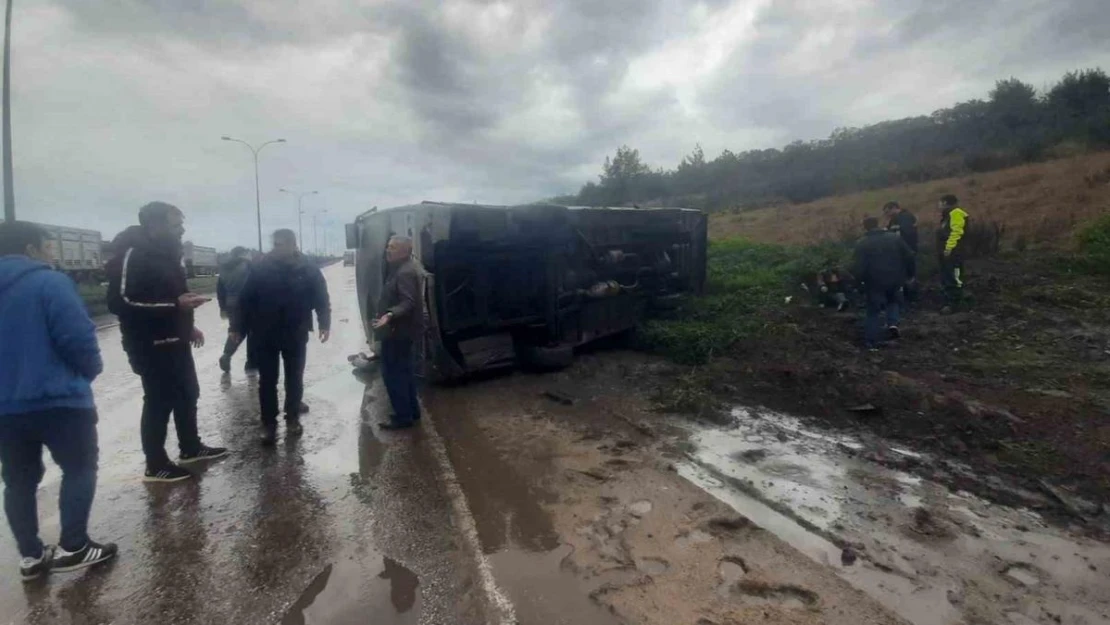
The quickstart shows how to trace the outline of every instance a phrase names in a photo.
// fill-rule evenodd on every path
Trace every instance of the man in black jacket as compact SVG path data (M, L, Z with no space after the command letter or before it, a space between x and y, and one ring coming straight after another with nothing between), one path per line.
M231 333L233 326L232 320L239 314L240 297L250 273L250 252L244 247L236 247L231 250L230 259L221 267L217 287L217 299L222 319L229 319L229 335L224 347L224 351L219 361L220 368L226 373L230 371L231 359L245 338L247 343L247 358L244 370L249 372L257 370L251 349L253 341L246 337L238 336L232 341Z
M191 347L203 345L205 335L194 326L193 310L211 299L188 291L182 259L183 214L177 207L161 202L151 202L139 210L139 226L132 226L116 237L112 244L114 256L106 267L109 279L107 299L109 310L118 316L124 347L133 370L141 377L144 395L141 429L143 450L146 457L145 481L170 482L191 478L191 474L170 461L165 449L168 421L172 412L179 441L181 464L218 458L228 454L226 448L210 447L201 444L197 427L197 406L199 387Z
M320 269L298 251L295 235L291 230L281 229L273 234L273 250L266 258L254 265L240 298L240 314L234 319L232 336L237 338L250 333L259 374L259 399L262 425L261 442L266 445L272 445L276 439L278 409L277 384L279 373L279 359L284 363L285 383L285 415L287 436L300 436L304 431L299 419L302 412L303 380L308 337L313 328L312 315L314 310L318 320L320 342L326 342L330 335L330 304L326 282Z
M915 276L914 253L899 235L880 229L878 219L868 217L863 223L866 233L855 248L853 274L859 283L866 300L865 343L868 349L876 349L881 339L880 312L885 308L889 338L899 338L899 314L903 296L902 287Z
M918 245L919 241L916 216L909 211L902 208L897 201L889 201L883 208L883 214L888 219L887 230L898 234L915 255L915 269L913 273L916 274L916 256L918 252ZM905 287L906 298L912 302L917 299L916 281L911 279Z

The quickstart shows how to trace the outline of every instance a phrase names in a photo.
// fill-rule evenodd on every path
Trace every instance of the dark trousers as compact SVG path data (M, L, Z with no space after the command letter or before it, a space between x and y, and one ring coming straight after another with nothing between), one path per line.
M941 254L940 261L940 275L946 303L950 307L957 306L962 301L964 270L963 259L956 255L945 257Z
M201 446L197 426L197 401L199 397L199 387L191 346L183 341L169 345L145 347L128 353L132 368L141 378L144 394L144 401L141 424L142 444L148 469L157 470L171 464L165 449L169 417L173 415L180 451L183 455L197 453Z
M238 335L237 340L233 340L229 331L229 335L225 342L223 353L224 356L229 359L236 353L242 343L246 341L246 359L245 368L249 370L257 369L252 348L253 342L248 335ZM228 314L232 318L237 314L234 310Z
M411 339L389 338L381 340L380 368L382 376L395 416L395 424L406 425L420 418L420 409L414 367L414 343Z
M866 346L873 347L882 340L884 327L880 321L880 314L885 310L886 326L898 326L900 319L900 308L903 302L902 286L890 288L880 288L868 287L865 294L866 300L866 312L864 330Z
M303 380L308 339L307 334L299 338L275 340L256 336L255 357L259 373L259 399L262 423L269 426L276 425L278 413L277 383L279 376L279 360L284 364L285 384L285 412L287 421L299 419L299 412L303 397Z
M43 552L43 544L39 537L36 492L45 470L42 459L42 447L46 447L63 472L59 501L61 528L60 545L68 551L80 550L88 542L87 529L89 515L96 488L98 453L97 414L94 409L56 408L44 411L0 417L0 460L5 487L4 498L5 513L22 557L39 558Z

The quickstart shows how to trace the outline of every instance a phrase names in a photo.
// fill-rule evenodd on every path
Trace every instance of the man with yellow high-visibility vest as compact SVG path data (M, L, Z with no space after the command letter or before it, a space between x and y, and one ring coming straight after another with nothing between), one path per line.
M968 227L968 213L960 207L957 196L949 194L942 197L939 202L941 213L941 221L936 233L938 256L942 284L946 304L942 312L949 313L961 304L964 282L964 249L963 240Z

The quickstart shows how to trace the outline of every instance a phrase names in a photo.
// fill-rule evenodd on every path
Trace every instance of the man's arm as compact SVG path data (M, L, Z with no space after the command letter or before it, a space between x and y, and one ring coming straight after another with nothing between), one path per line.
M902 257L902 261L904 265L908 278L912 280L916 279L916 269L915 254L909 246L904 240L899 239L900 246L900 250Z
M955 209L951 211L949 218L950 220L950 233L945 245L944 251L946 255L951 253L956 247L964 235L967 213L960 209Z
M327 283L320 268L314 268L314 273L313 284L314 288L313 299L313 307L316 313L320 332L330 332L331 320L331 314L330 299L327 287Z
M257 280L255 272L251 272L248 276L246 281L240 293L237 314L231 316L230 323L230 331L244 337L249 331L249 330L255 310L257 295Z
M226 302L227 296L226 291L225 276L221 273L217 282L217 299L219 310L222 314L227 314L227 309Z
M858 285L862 286L867 274L867 255L862 251L866 242L860 242L856 247L854 251L853 260L851 267L851 274L856 280Z
M397 276L397 286L399 302L386 311L391 314L394 319L398 319L413 314L420 314L416 310L416 306L420 293L420 281L419 277L415 271L402 271Z
M94 380L103 370L103 364L96 336L96 328L89 316L83 303L70 279L61 273L49 272L43 286L42 294L48 331L52 345L63 361L82 377L90 381Z
M153 299L148 295L150 278L142 263L137 263L133 257L135 248L128 248L124 254L119 274L110 276L108 297L109 309L114 313L120 316L158 317L159 318L176 315L179 311L177 300L166 301Z

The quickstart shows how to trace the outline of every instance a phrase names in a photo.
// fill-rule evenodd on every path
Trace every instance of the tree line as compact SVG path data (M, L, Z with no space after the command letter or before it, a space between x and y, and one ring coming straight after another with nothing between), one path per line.
M826 196L993 170L1093 150L1110 148L1110 77L1098 68L1069 72L1044 93L1014 77L998 81L985 99L969 100L927 115L883 122L858 128L836 128L827 139L794 142L780 149L749 150L737 153L728 150L709 161L699 145L672 170L653 169L643 162L637 150L624 145L606 159L598 182L587 182L577 194L553 198L552 202L590 206L679 205L709 210L756 207L781 202L805 202Z

